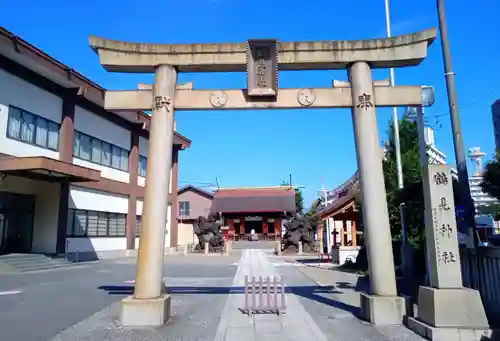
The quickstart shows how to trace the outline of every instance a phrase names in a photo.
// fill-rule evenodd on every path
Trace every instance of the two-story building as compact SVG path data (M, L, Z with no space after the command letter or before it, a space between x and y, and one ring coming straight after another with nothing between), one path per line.
M178 228L178 241L179 245L197 244L198 242L197 238L194 234L193 225L194 221L200 217L208 218L212 204L214 193L205 190L191 185L189 185L182 188L178 191L178 221L179 219Z
M146 163L148 152L149 116L142 112L110 112L103 109L105 90L79 73L51 57L39 49L0 27L0 253L39 253L56 254L79 251L81 256L137 249L146 177ZM189 147L191 141L175 132L171 176L171 200L165 230L165 247L178 246L177 206L178 152Z

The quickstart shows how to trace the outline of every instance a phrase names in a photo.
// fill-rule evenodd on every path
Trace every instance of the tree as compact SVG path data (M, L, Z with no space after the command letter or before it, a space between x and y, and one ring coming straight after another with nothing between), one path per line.
M484 192L500 201L500 152L497 152L495 156L494 160L490 161L486 164L485 169L483 173L483 180L480 186Z
M294 189L295 191L295 195L296 213L299 214L303 214L304 207L302 191L299 189ZM282 181L280 185L283 186L290 186L290 184L286 181Z
M401 220L399 204L401 203L397 179L396 159L394 138L393 125L391 120L388 129L388 139L385 145L386 153L383 162L384 177L387 196L389 215L393 239L398 240L401 238ZM416 123L404 118L399 121L399 128L401 157L403 172L403 183L404 187L409 187L421 181L421 172L418 131ZM423 210L423 198L420 185L420 191L410 192L413 194L405 197L405 211L406 225L410 242L419 243L422 239L422 227L424 223Z
M295 191L295 195L296 211L299 214L303 214L304 207L303 206L303 197L302 192L300 189L296 189Z
M314 216L320 211L321 207L322 201L321 199L316 199L314 200L313 200L312 204L308 211L304 215L313 229L314 232L316 232L318 223L318 219Z
M397 185L396 160L392 121L389 125L388 141L386 144L386 156L383 161L384 177L385 182L392 235L394 240L401 240L401 227L400 204L404 202L405 218L408 240L415 248L419 249L423 244L425 236L425 225L423 191L419 147L418 129L416 123L404 118L399 121L399 126L403 175L403 189L399 190ZM458 180L452 179L455 205L461 205L459 193Z
M485 205L477 207L477 210L479 214L488 215L492 215L493 219L497 221L498 220L500 220L500 204L496 203L494 203L489 205Z

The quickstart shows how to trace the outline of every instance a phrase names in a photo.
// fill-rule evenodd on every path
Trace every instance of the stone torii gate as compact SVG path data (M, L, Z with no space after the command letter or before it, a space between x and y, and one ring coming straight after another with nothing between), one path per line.
M414 106L424 105L421 86L402 86L394 87L380 86L372 81L371 69L412 66L420 64L426 56L428 47L435 39L437 30L432 29L392 38L352 41L280 42L276 40L250 40L244 43L185 44L150 44L123 42L94 37L89 38L90 45L99 56L101 65L109 72L156 73L153 87L143 86L139 90L121 91L106 91L104 107L108 110L152 110L146 183L134 295L122 300L120 318L122 325L137 326L154 326L164 324L170 316L170 297L164 292L163 275L164 232L168 202L173 135L174 111L187 110L334 108L352 108L352 114L357 162L359 173L371 286L370 294L362 295L362 309L365 319L375 324L401 324L405 311L404 301L397 294L388 212L376 120L375 107ZM332 88L278 89L278 70L324 70L328 69L348 69L349 83L335 83ZM179 72L247 72L247 89L213 90L196 90L190 85L176 85Z

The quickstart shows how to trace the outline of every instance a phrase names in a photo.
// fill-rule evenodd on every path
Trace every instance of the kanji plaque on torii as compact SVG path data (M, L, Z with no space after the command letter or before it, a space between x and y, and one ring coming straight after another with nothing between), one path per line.
M269 39L252 39L247 41L247 84L248 96L253 97L274 97L277 95L278 79L278 44L277 40Z

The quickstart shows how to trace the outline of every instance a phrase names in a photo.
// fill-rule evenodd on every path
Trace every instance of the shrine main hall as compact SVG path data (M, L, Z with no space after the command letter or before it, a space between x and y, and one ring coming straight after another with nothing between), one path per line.
M210 211L221 219L223 228L223 232L226 236L235 240L246 239L253 230L259 237L259 239L268 240L273 240L282 235L284 223L296 213L295 194L295 190L290 187L281 186L281 187L224 188L215 192Z

